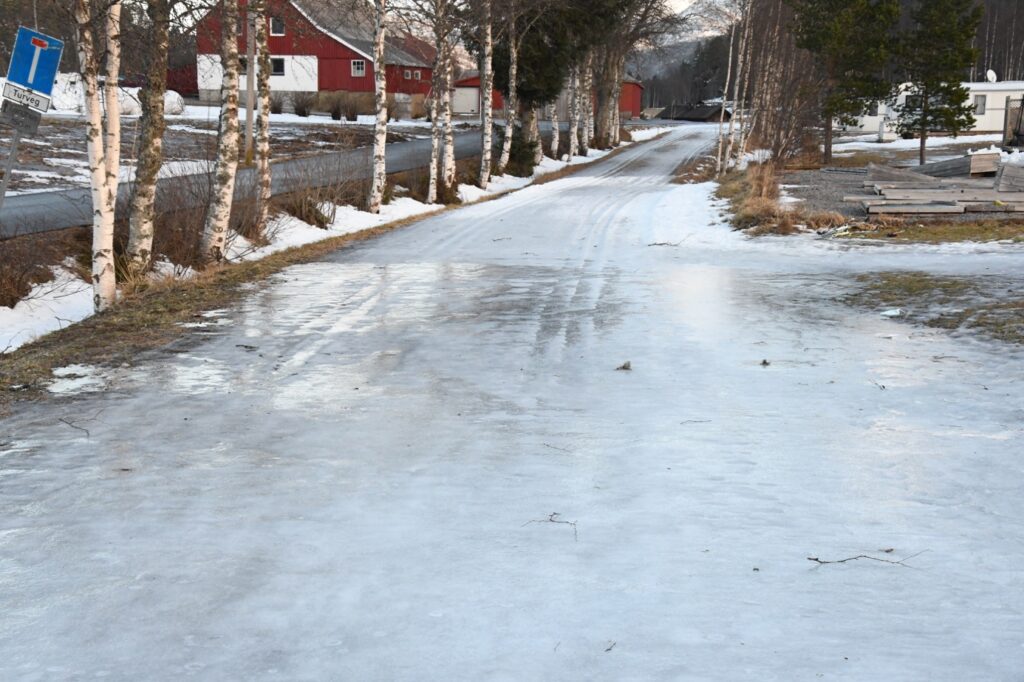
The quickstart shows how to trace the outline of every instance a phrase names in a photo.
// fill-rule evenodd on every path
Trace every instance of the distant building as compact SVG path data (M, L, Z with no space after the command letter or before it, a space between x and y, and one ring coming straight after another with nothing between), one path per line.
M974 114L977 122L971 131L978 133L1000 133L1004 131L1007 101L1024 99L1024 81L1007 81L1005 82L971 82L962 84L969 90L969 101L974 107ZM878 133L885 136L894 136L896 131L897 107L905 105L908 99L907 87L904 86L893 104L877 104L868 115L859 118L856 126L844 126L846 130L861 131L867 133Z
M268 31L272 70L270 81L271 89L276 92L338 92L369 93L374 91L373 20L369 3L347 3L330 0L268 0ZM384 51L388 93L425 95L429 92L432 76L433 50L430 45L406 33L391 31ZM220 52L221 16L219 10L212 10L197 23L197 79L200 99L218 101L222 74ZM243 19L239 37L240 54L245 55L248 26ZM248 2L241 0L243 10Z
M481 85L479 73L474 71L456 82L453 100L454 115L466 117L480 115L480 105L482 101L480 91ZM620 99L620 108L623 120L637 119L641 117L643 110L642 104L643 86L638 80L626 79L622 85L622 93ZM568 91L561 94L557 103L557 114L560 121L569 121L569 105ZM502 111L505 105L503 95L496 88L492 94L492 102L495 111Z
M723 120L723 103L715 104L704 104L693 107L691 106L674 106L667 109L661 116L667 119L696 122L709 122L730 121L732 117L732 113L729 108L725 108Z

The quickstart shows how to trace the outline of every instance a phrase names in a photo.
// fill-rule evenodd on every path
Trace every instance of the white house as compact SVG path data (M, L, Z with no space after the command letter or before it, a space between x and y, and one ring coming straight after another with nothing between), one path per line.
M974 105L976 122L972 132L983 133L1000 133L1004 131L1007 99L1018 100L1024 99L1024 81L1007 81L1005 82L986 82L964 83L970 93L970 102ZM862 131L866 133L878 133L890 136L895 134L896 106L905 105L908 95L905 85L893 104L879 104L871 115L861 117L857 126L846 126L847 130Z

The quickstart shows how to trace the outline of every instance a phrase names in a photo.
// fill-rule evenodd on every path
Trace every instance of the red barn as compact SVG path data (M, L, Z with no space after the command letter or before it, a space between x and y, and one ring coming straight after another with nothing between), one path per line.
M623 115L623 119L631 118L636 119L640 118L643 111L643 103L642 103L644 87L639 81L631 79L627 79L623 81L620 97L620 111Z
M277 92L374 92L373 33L373 15L369 3L351 5L330 0L268 0L268 32L272 66L271 89ZM428 44L408 34L389 31L385 54L388 93L428 94L432 75L433 50ZM209 101L219 100L221 73L220 45L221 12L213 10L197 23L197 60L199 98ZM247 22L243 20L239 38L240 54L244 55L247 38Z

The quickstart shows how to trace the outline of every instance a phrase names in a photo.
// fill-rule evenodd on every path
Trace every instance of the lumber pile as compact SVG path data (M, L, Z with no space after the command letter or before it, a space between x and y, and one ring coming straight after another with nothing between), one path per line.
M910 169L869 165L863 194L844 197L845 202L861 204L869 215L943 215L973 213L1024 213L1024 167L1000 165L1000 154L978 154ZM977 178L978 174L996 173L996 178Z

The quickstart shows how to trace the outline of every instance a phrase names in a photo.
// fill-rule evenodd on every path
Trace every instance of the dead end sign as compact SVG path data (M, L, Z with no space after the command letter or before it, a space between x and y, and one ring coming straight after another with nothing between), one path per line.
M25 105L44 112L49 108L50 100L65 44L58 39L21 26L18 31L9 66L4 96Z

